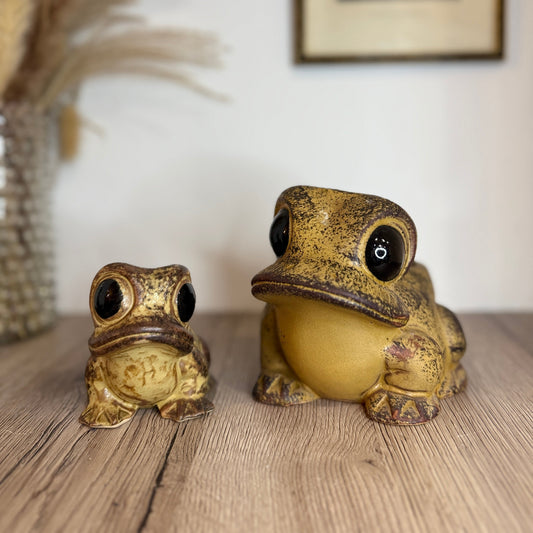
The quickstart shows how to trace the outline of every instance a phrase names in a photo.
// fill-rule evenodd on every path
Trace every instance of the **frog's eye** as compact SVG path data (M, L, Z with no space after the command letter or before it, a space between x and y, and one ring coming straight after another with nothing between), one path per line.
M281 257L287 249L289 242L290 216L289 212L286 208L282 208L275 216L270 229L270 243L277 257Z
M194 289L191 283L185 283L179 290L176 299L176 304L179 318L183 323L188 322L191 318L194 312L196 300L196 297Z
M115 279L109 278L100 282L94 294L93 307L100 318L105 319L111 318L118 313L121 307L124 296L120 284Z
M382 281L390 281L397 277L401 271L404 263L405 253L405 245L401 233L392 227L384 225L374 230L369 239L366 246L365 258L367 266L371 273L377 278Z

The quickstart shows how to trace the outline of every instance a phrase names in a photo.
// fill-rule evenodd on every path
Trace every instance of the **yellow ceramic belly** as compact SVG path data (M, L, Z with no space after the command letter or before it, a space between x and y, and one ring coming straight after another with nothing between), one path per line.
M177 350L164 344L154 343L144 345L128 347L106 357L106 372L109 386L119 397L141 405L153 405L167 398L175 391L178 381L178 371L176 367L179 356Z
M383 349L388 343L391 336L391 328L376 321L358 312L332 305L293 297L286 303L276 303L276 314L280 341L286 360L302 382L306 384L321 396L326 398L358 402L363 400L363 395L379 381L384 371L384 360Z

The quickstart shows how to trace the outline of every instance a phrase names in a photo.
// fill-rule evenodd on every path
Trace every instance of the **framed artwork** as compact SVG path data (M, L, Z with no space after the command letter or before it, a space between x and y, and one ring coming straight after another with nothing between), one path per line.
M321 62L386 61L472 59L499 59L503 57L504 9L504 0L294 0L295 32L295 59L296 63Z

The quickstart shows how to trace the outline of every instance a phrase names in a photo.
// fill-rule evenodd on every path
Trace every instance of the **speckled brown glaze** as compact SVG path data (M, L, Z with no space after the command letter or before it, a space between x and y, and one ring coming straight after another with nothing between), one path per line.
M461 391L466 386L466 375L459 362L465 351L465 340L460 324L452 312L436 303L429 274L423 266L414 262L416 247L416 229L410 217L396 204L380 197L299 185L284 191L276 204L275 213L287 208L290 222L287 249L274 263L257 274L252 281L252 294L267 303L262 323L261 356L262 371L254 389L254 397L261 402L278 405L292 405L325 398L364 403L368 417L381 422L396 424L416 424L428 421L438 413L440 399ZM366 263L365 251L372 231L386 225L400 234L405 250L404 258L396 276L386 282L377 278Z
M206 345L180 316L177 300L180 289L191 282L189 271L179 264L153 269L140 268L123 263L113 263L102 268L93 279L90 295L90 307L95 329L89 340L90 355L85 375L88 392L88 404L79 421L91 427L116 427L128 421L139 408L157 406L163 417L181 421L207 414L214 406L205 396L208 389L209 352ZM99 315L96 295L102 283L114 279L120 287L121 301L113 315L105 318Z

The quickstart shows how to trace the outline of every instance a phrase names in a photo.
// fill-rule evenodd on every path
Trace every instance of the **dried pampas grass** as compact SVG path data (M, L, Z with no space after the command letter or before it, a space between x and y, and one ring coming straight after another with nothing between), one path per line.
M35 5L35 2L31 0L0 0L0 100L7 86L18 68L26 47L26 36L30 26Z
M131 13L129 9L136 0L0 0L0 22L14 27L11 32L0 31L1 39L7 39L0 49L5 50L9 60L0 57L0 91L0 100L15 101L23 100L31 102L38 110L45 111L59 101L63 95L76 92L81 83L89 77L103 74L120 73L144 74L169 79L209 96L216 97L215 93L196 83L184 69L184 65L210 67L219 66L221 46L213 35L184 29L148 29L143 24L143 19ZM2 17L1 10L7 10L11 6L11 16Z
M220 65L221 46L214 35L183 29L148 29L143 18L131 13L131 8L136 0L0 0L0 103L17 102L29 103L39 112L47 112L54 108L59 119L62 152L67 157L73 157L77 143L80 120L74 105L80 86L87 78L103 74L124 73L157 77L173 81L209 97L223 98L195 81L185 68L189 65L204 67L215 67Z
M217 46L204 35L188 31L135 29L96 39L75 47L58 67L50 78L48 84L44 87L36 101L38 107L47 108L65 91L80 84L87 78L103 74L122 73L145 74L169 79L210 96L217 97L215 93L197 84L183 69L175 65L186 63L207 67L215 67L220 65Z
M75 157L78 151L79 141L79 135L81 120L77 111L74 105L65 105L62 109L59 118L59 149L61 158L66 161L71 160Z

